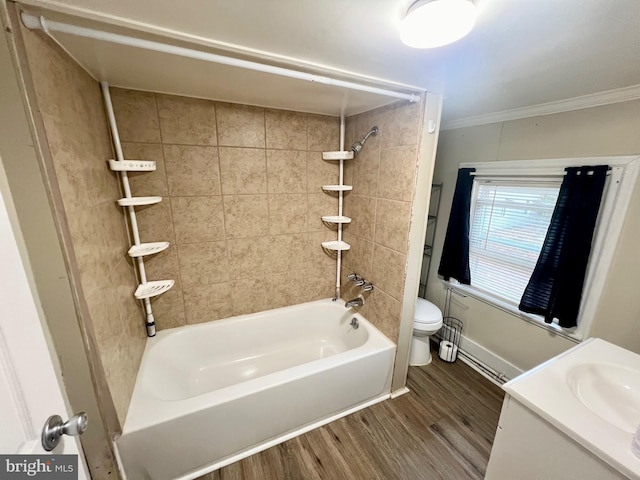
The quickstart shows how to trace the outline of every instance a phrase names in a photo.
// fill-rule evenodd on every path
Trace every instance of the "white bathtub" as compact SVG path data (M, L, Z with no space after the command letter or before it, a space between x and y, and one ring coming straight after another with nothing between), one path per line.
M129 480L148 479L192 479L389 397L395 345L360 315L344 308L344 303L321 300L291 307L162 331L147 342L122 435L118 442L119 452ZM349 324L355 316L360 327L356 330Z

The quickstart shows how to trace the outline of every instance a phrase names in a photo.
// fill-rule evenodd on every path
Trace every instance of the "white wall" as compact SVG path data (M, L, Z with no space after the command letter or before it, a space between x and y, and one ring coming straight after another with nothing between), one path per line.
M632 101L570 112L445 131L441 132L433 181L444 184L434 247L434 256L428 283L427 298L444 309L445 291L437 272L459 164L465 162L495 161L592 156L640 154L640 101ZM607 280L589 336L597 336L636 352L640 353L640 254L637 248L637 240L640 236L640 186L636 185L633 197ZM451 313L465 322L465 336L518 368L526 370L573 346L572 342L473 299L454 296Z

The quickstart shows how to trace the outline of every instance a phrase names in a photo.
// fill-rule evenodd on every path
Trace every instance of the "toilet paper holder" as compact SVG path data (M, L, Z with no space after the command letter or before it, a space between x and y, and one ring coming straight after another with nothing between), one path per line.
M446 362L452 363L457 360L463 324L462 321L454 317L445 317L443 320L443 325L437 336L439 340L439 358Z
M456 361L458 354L463 327L463 323L460 319L450 316L453 289L449 287L446 292L444 316L443 321L443 325L436 336L439 342L439 347L438 354L440 359L446 362L452 363Z

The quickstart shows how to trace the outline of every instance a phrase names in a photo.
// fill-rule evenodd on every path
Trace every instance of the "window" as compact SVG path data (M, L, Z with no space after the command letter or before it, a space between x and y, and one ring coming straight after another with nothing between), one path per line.
M573 339L585 339L598 312L601 293L609 279L608 274L640 171L640 157L636 156L592 157L463 163L459 168L474 169L469 222L471 227L469 242L469 261L471 285L459 284L455 274L450 275L449 286L463 295L470 296L541 328L550 329L556 334ZM566 167L606 164L612 166L606 182L594 235L582 296L578 324L575 329L564 329L555 324L546 324L541 316L519 311L521 296L533 270L546 233Z
M470 241L470 254L471 286L497 297L501 300L517 307L535 266L545 238L556 202L562 178L552 180L538 181L481 179L475 179L472 197Z

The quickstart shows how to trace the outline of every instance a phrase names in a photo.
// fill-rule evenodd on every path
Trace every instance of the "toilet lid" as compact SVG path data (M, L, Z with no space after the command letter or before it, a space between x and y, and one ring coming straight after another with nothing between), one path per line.
M439 308L430 302L421 298L418 298L417 301L415 317L415 322L422 323L430 324L434 324L438 323L442 321L442 314Z

